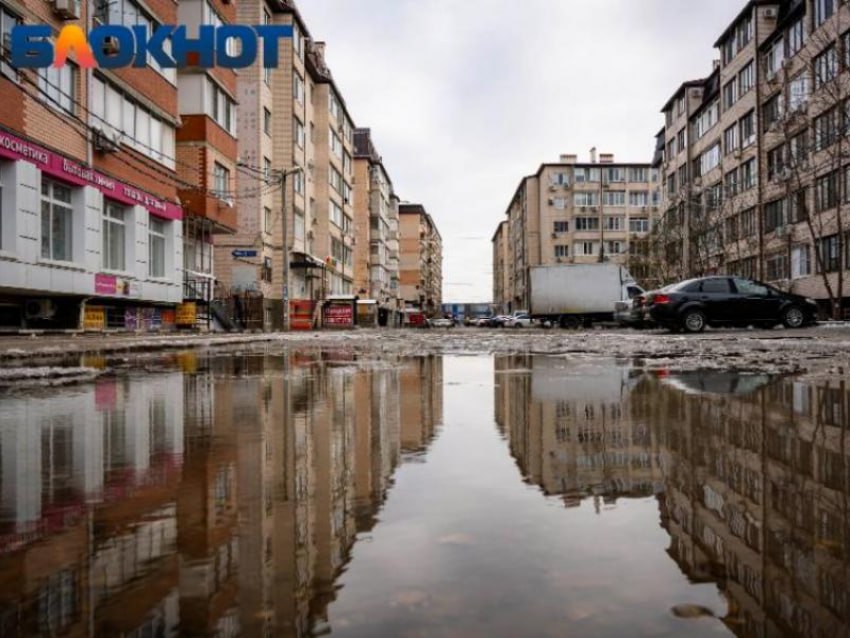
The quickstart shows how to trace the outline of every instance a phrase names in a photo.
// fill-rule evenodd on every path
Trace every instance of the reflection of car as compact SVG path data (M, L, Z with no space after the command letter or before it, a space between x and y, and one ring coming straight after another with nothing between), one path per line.
M455 325L453 320L446 318L437 318L429 321L432 328L451 328Z
M655 323L674 331L683 330L694 333L701 332L708 326L736 326L743 327L751 325L764 328L772 328L781 323L790 328L799 328L815 322L818 310L815 302L802 296L786 293L762 283L743 278L719 276L688 280L645 295L647 312Z
M532 326L533 322L530 316L524 312L519 314L515 314L508 318L504 323L504 327L511 328L526 328Z
M698 370L669 374L662 370L657 373L663 384L673 387L688 394L738 395L742 396L751 394L773 382L777 378L767 374L749 374L737 372L710 370Z

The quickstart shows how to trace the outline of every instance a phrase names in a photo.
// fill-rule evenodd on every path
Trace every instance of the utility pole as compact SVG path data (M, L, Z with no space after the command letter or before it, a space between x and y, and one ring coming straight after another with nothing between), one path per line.
M283 277L282 297L283 307L283 329L285 332L290 330L289 297L289 292L288 288L289 278L290 256L290 249L288 233L288 217L286 204L287 188L287 176L303 172L301 167L297 166L288 170L284 169L279 171L279 175L282 193L282 229Z

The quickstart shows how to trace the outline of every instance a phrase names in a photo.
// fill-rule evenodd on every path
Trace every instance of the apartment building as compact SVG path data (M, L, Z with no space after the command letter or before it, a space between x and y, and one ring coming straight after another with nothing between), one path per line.
M333 295L350 295L353 290L353 130L353 121L341 93L324 60L325 43L313 40L294 1L240 3L236 9L239 23L292 25L294 38L279 40L278 67L266 70L258 63L240 72L237 82L239 159L242 164L235 178L240 197L237 234L216 242L216 265L223 295L238 294L251 297L264 329L283 328L283 295L290 300L290 310L315 316L319 301ZM284 253L289 254L288 281L284 282ZM259 174L266 183L257 188L256 178Z
M355 172L354 217L355 242L354 247L354 290L357 295L374 300L379 304L379 325L400 325L400 314L403 308L398 296L399 288L399 233L398 198L393 189L393 185L386 168L372 141L370 128L361 128L354 131L354 168Z
M184 184L175 145L179 126L177 77L174 70L160 68L152 58L146 68L86 69L79 66L74 51L64 67L35 70L12 68L5 48L0 66L0 93L4 97L0 117L0 326L7 328L155 328L175 325L175 305L183 300L183 254L184 210L177 198ZM102 4L3 0L0 4L0 33L6 36L15 24L47 24L57 33L65 24L86 27L94 23L175 24L179 12L176 3L140 3L130 0Z
M824 312L840 318L850 305L846 282L850 268L850 222L847 218L850 172L845 157L850 49L850 7L835 0L750 1L716 41L719 57L708 77L683 83L662 108L665 119L660 165L664 184L663 221L650 243L656 278L663 281L704 274L727 273L764 280L781 288L819 300Z
M429 315L439 312L442 301L442 238L432 218L421 204L401 203L398 208L399 218L400 263L399 268L400 296L407 310L417 310Z
M500 224L493 238L494 275L500 275L494 283L494 302L505 312L528 309L529 304L528 289L529 269L534 266L579 263L617 262L626 264L636 241L647 237L658 216L660 200L660 184L657 171L648 163L617 163L611 154L598 154L593 148L589 163L578 163L576 155L562 155L558 163L543 164L534 175L522 179L506 211L506 220Z

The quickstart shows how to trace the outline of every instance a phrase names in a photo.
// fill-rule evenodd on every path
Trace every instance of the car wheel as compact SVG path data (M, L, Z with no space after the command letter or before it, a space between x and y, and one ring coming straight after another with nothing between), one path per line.
M689 333L699 333L703 332L706 326L706 316L701 310L687 310L682 317L682 325L685 331Z
M782 318L782 322L786 328L792 329L801 328L805 323L805 316L802 310L796 306L792 306L784 311Z

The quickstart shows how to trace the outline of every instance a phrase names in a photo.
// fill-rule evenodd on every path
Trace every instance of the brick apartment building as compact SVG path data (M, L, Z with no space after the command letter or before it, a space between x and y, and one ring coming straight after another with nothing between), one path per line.
M520 183L506 212L506 219L499 224L493 238L494 304L504 313L529 308L528 286L529 269L534 266L610 261L627 264L630 253L642 247L659 214L660 194L658 172L647 163L620 163L610 154L597 154L593 149L589 163L578 163L576 155L563 155L558 163L542 164L536 174L524 178Z
M850 306L847 282L850 269L850 225L847 212L850 195L850 170L846 158L850 72L850 6L835 0L749 1L715 43L720 58L707 78L684 82L662 107L666 123L658 139L655 164L662 172L665 215L651 241L652 268L661 282L701 274L727 273L764 280L781 288L817 299L824 313L842 317Z
M442 302L442 238L432 218L421 204L401 203L399 207L399 229L400 257L399 270L400 296L405 305L405 309L419 311L430 316L439 312Z

